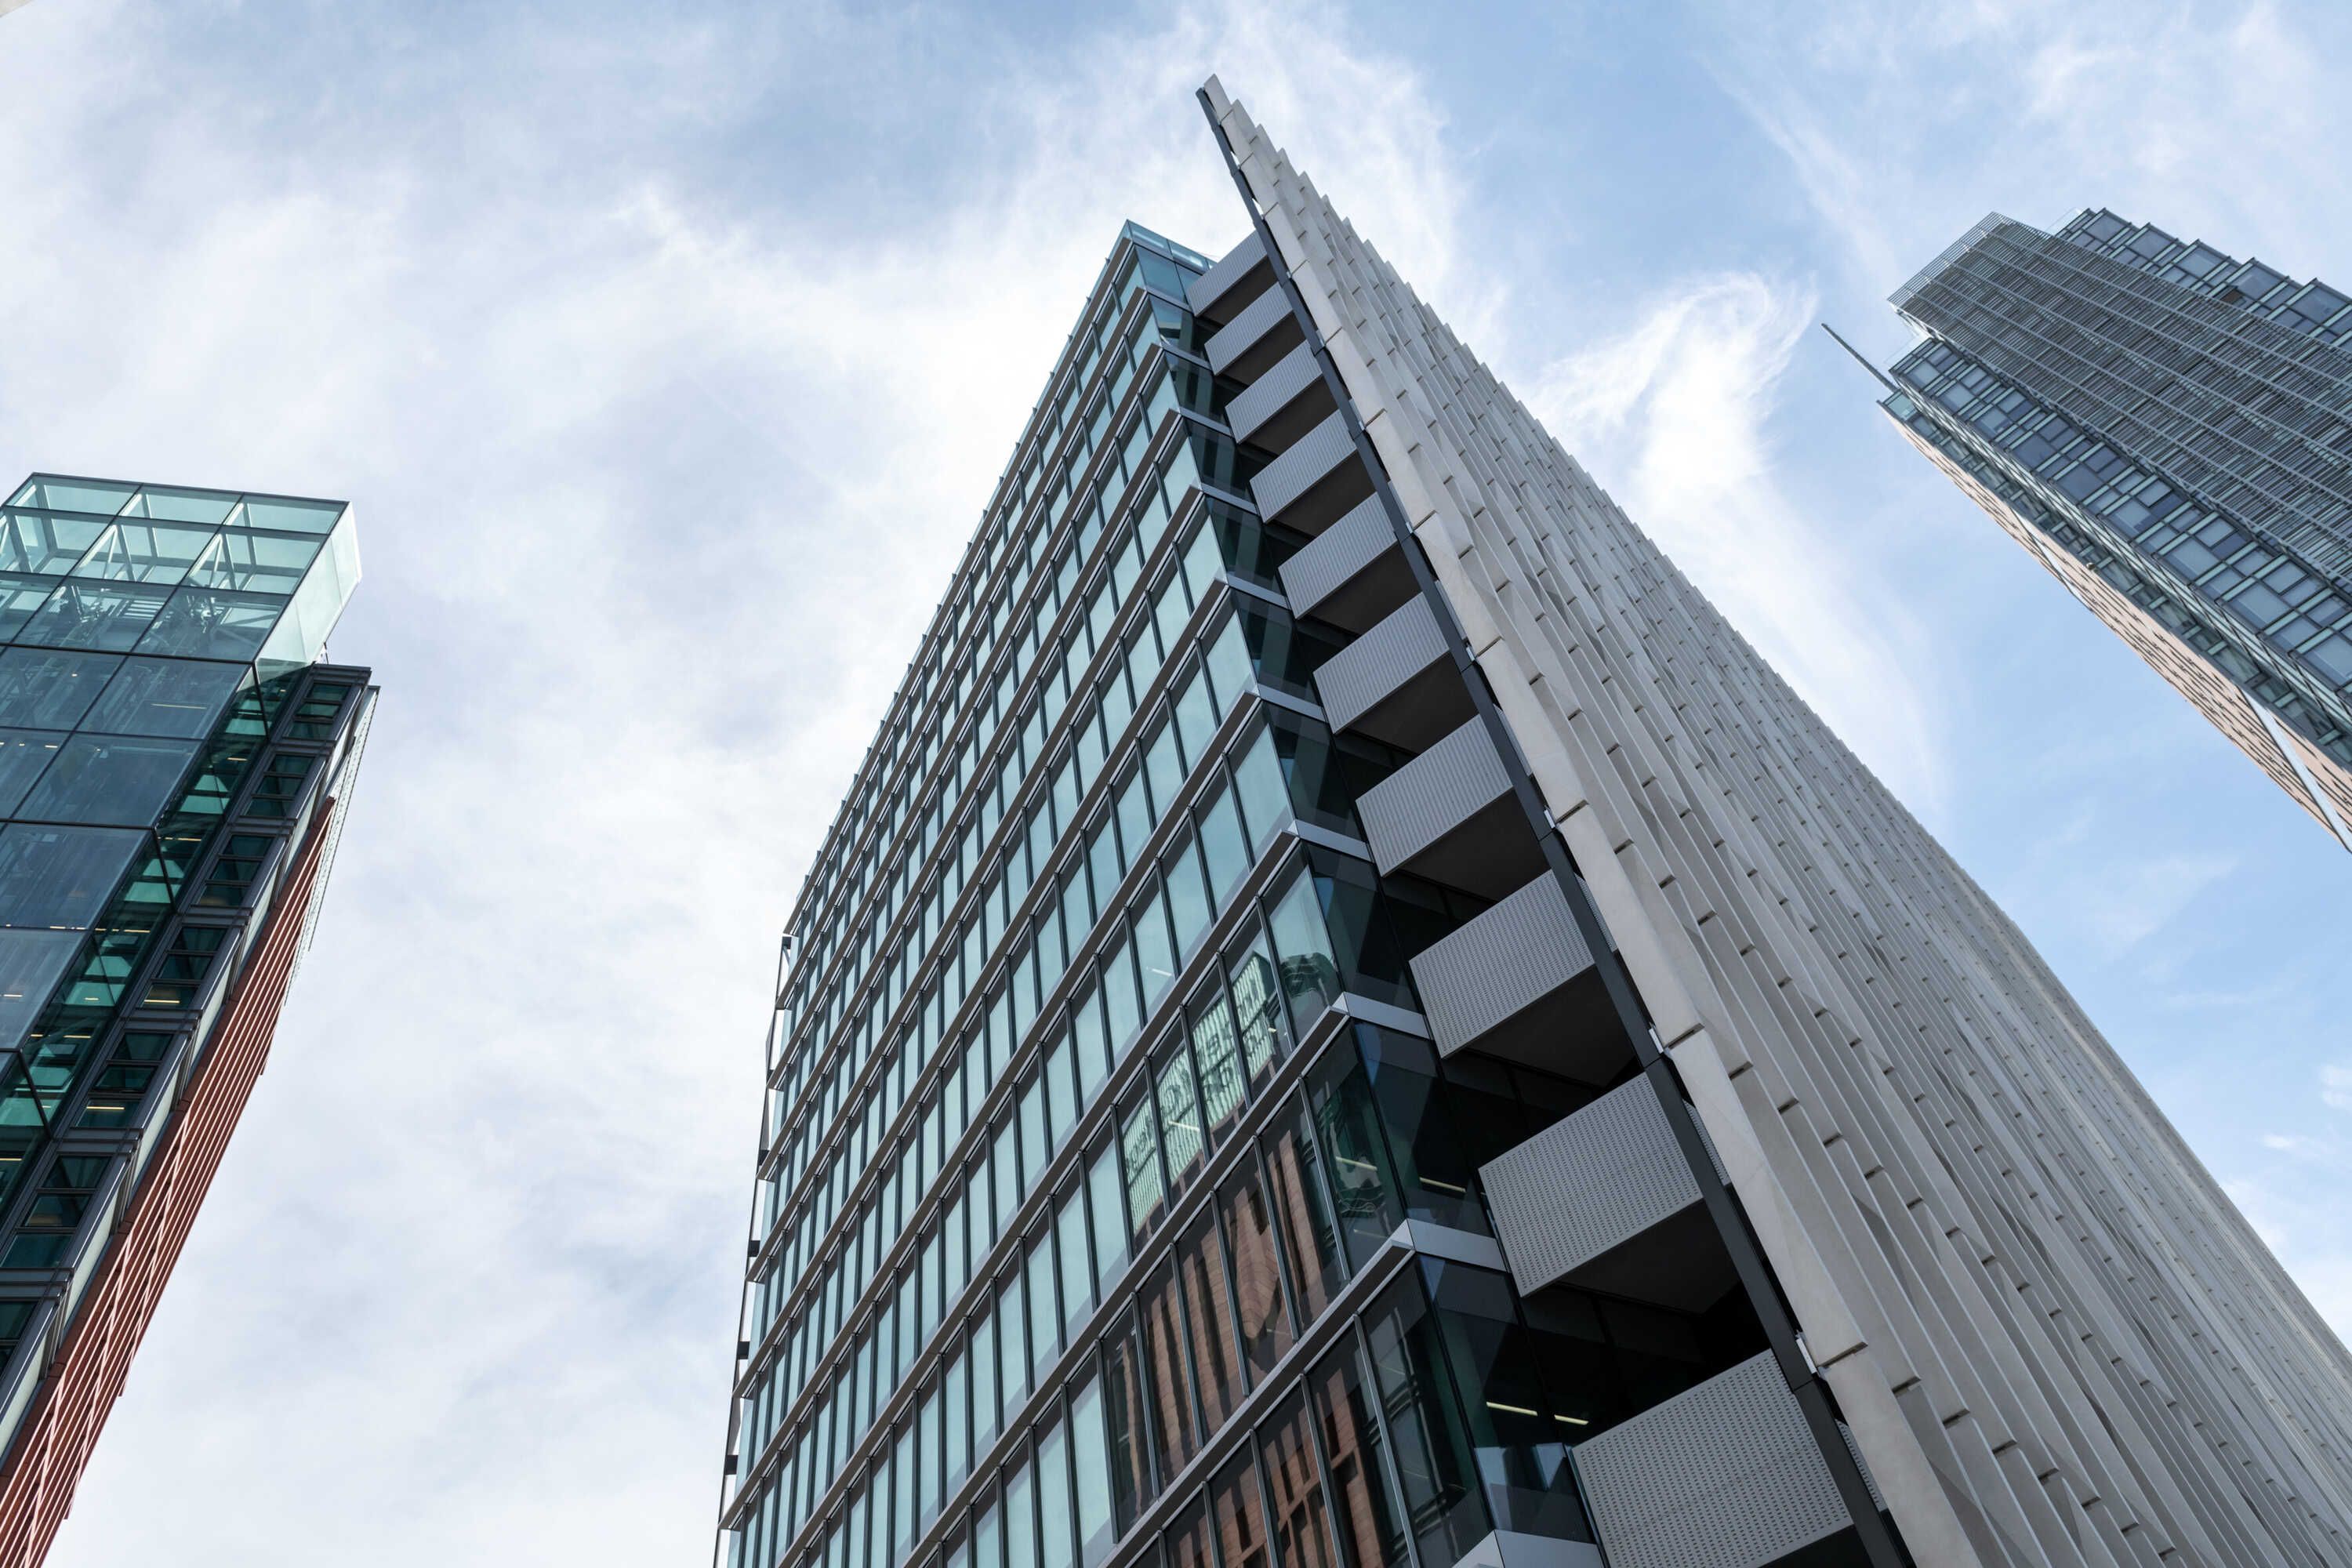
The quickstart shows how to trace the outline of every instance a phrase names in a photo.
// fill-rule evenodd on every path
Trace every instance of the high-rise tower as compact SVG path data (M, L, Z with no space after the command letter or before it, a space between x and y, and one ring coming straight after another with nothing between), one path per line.
M2352 1362L2011 923L1212 81L1202 94L1253 229L1216 264L1131 226L1123 233L800 898L779 982L721 1520L730 1568L1760 1568L1760 1564L2342 1563L2352 1549Z
M0 1565L30 1568L47 1552L265 1058L281 1002L316 919L375 699L368 670L324 662L325 641L360 575L354 521L341 502L39 475L27 479L0 509Z
M2084 211L2053 236L1994 213L1897 290L1891 300L1925 339L1891 366L1884 407L1924 453L2344 845L2352 849L2352 301L2336 290L2101 211Z

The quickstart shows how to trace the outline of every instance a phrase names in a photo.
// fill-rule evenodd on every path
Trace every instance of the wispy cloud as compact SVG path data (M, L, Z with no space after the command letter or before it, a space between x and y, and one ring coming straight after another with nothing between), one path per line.
M1919 663L1906 645L1910 623L1899 605L1872 597L1854 577L1851 562L1784 491L1769 428L1792 351L1816 312L1811 287L1746 272L1688 279L1634 306L1623 331L1551 364L1528 394L1529 405L1629 511L1850 744L1906 797L1931 815L1941 809L1947 785L1928 698L1905 671Z
M1393 252L1444 279L1459 253L1441 116L1412 68L1357 47L1345 16L1321 7L1254 6L1112 21L1041 47L983 18L604 5L522 13L215 6L161 12L93 0L10 16L0 66L16 127L0 159L14 259L0 279L9 352L0 428L20 464L349 496L359 503L369 573L336 651L379 666L387 694L324 922L266 1076L66 1530L58 1562L246 1563L324 1551L337 1562L642 1561L694 1550L713 1519L768 984L791 895L1123 217L1206 247L1238 239L1245 223L1191 90L1219 67Z

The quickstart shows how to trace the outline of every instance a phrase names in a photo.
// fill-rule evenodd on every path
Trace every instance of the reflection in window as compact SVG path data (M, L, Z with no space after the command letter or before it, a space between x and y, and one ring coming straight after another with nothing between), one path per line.
M1382 1436L1352 1344L1344 1342L1316 1367L1309 1379L1329 1475L1342 1561L1346 1568L1397 1568L1410 1557L1402 1520L1390 1493L1381 1457Z
M210 735L232 696L248 675L244 666L197 660L135 658L125 659L84 721L86 729L117 734L201 739Z
M0 816L13 816L23 798L50 762L67 736L56 731L9 729L0 731Z
M54 988L64 976L82 940L78 932L30 930L0 930L0 1042L11 1047L21 1041ZM5 1109L0 1109L0 1121L7 1120Z
M0 651L0 725L52 730L75 729L122 660L115 656L17 647Z
M142 844L142 835L130 830L46 826L19 823L0 828L0 925L42 929L87 929L97 918Z
M197 747L189 742L90 736L76 736L60 747L57 758L18 809L20 816L39 820L138 826L152 825L168 803L196 754Z
M1333 1568L1328 1542L1328 1521L1318 1458L1315 1449L1306 1394L1304 1388L1290 1394L1259 1432L1264 1470L1272 1515L1270 1527L1278 1561L1286 1568Z

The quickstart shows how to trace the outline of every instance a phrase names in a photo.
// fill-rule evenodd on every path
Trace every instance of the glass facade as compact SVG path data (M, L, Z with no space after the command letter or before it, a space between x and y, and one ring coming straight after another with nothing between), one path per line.
M1377 868L1360 803L1422 749L1331 725L1314 678L1357 634L1293 608L1281 570L1312 538L1258 512L1250 481L1276 455L1235 439L1223 416L1239 385L1211 368L1214 329L1187 301L1206 260L1131 225L1123 231L992 506L805 884L791 923L772 1032L719 1543L726 1568L1098 1568L1110 1562L1223 1568L1387 1563L1447 1568L1496 1531L1591 1542L1570 1448L1765 1348L1748 1299L1725 1282L1670 1305L1558 1284L1524 1300L1507 1273L1479 1171L1637 1075L1633 1044L1595 1000L1600 1077L1570 1080L1527 1061L1433 1047L1412 963L1497 905L1447 877Z
M1996 216L1894 296L1925 340L1894 364L1885 409L1922 447L2351 847L2352 841L2352 303L2335 290L2097 210L2080 214L2053 237Z
M117 1235L141 1210L143 1180L185 1096L204 1074L214 1036L275 915L300 846L333 828L322 803L346 796L374 695L366 672L323 663L325 639L360 576L354 525L341 502L36 474L0 508L0 1444L10 1444L9 1483L27 1461L25 1436L45 1373L70 1345L85 1294L102 1274Z

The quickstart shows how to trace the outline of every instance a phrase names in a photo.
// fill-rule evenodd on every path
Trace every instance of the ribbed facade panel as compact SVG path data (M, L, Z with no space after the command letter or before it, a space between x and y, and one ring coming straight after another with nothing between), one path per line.
M1265 259L1263 246L1254 230L1219 262L1187 286L1186 300L1195 312L1207 312Z
M1279 291L1270 291L1258 297L1216 331L1202 344L1202 352L1213 368L1223 374L1279 324L1290 320L1287 302Z
M1444 638L1426 602L1417 598L1408 602L1323 665L1314 673L1317 690L1334 729L1347 729L1417 675L1445 656Z
M2352 1560L2352 1360L2015 926L1213 82L1212 108L1513 736L1738 1198L1913 1559L1921 1564L2335 1563Z
M1227 407L1227 421L1237 439L1249 440L1265 422L1314 384L1320 374L1310 350L1303 342L1283 357L1243 392L1234 396Z
M1849 1515L1769 1355L1759 1355L1576 1447L1579 1469L1614 1568L1761 1568L1846 1526Z
M1376 862L1385 871L1402 866L1510 789L1509 776L1481 721L1468 721L1364 795L1358 808Z
M1311 489L1354 456L1351 440L1340 415L1335 413L1308 431L1261 471L1250 485L1261 515L1270 519L1280 517ZM1266 297L1280 300L1276 292Z
M1381 501L1375 496L1359 504L1300 550L1280 567L1280 579L1292 605L1307 614L1395 546L1395 538Z
M1621 1086L1481 1169L1481 1179L1513 1277L1523 1293L1540 1289L1701 1200L1698 1187L1648 1083L1639 1080Z
M1570 982L1591 963L1576 931L1563 892L1549 876L1539 877L1423 951L1412 961L1412 973L1433 1035L1442 1052L1470 1045Z

